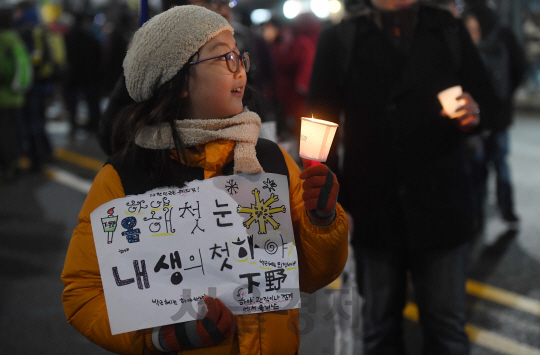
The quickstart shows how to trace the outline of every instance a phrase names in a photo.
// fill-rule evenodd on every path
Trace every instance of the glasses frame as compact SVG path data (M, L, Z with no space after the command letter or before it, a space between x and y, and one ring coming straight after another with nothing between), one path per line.
M240 70L240 66L243 66L246 72L247 73L248 73L250 69L250 65L246 65L246 61L250 61L249 54L249 53L245 51L239 55L238 53L233 50L224 54L198 60L193 62L189 62L189 65L193 65L201 63L209 60L216 59L223 57L226 59L227 68L231 73L236 74ZM239 64L236 70L237 71L233 71L230 66L227 56L232 53L238 57Z

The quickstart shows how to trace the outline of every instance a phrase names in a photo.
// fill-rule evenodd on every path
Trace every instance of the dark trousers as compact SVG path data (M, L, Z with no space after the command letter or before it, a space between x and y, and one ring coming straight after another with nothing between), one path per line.
M22 150L28 155L32 163L32 168L37 170L41 168L42 164L52 156L52 148L45 129L46 117L45 118L46 101L48 94L42 89L34 87L26 96L26 101L23 109L23 113L19 128L20 129Z
M504 215L514 213L514 208L512 187L510 169L506 159L509 152L509 146L508 129L491 133L484 141L486 167L482 190L483 195L482 201L486 200L485 199L487 174L488 165L491 163L495 169L496 173L496 180L497 202L501 212Z
M363 298L364 355L392 355L405 354L405 350L402 325L403 321L403 312L407 295L407 270L411 273L415 297L419 310L419 319L424 337L423 353L427 355L464 355L469 354L469 341L464 329L466 318L466 298L465 289L467 261L469 248L467 243L453 249L429 251L412 251L357 248L357 271L359 285Z
M0 170L3 172L7 170L15 168L21 153L21 146L18 126L20 123L22 111L20 108L0 108Z
M496 182L497 204L503 216L514 214L514 205L513 192L510 169L507 159L509 151L509 140L508 129L493 132L486 138L475 137L469 138L468 147L469 149L470 167L474 182L474 193L476 213L482 226L484 218L484 207L486 199L488 174L490 167L494 167L496 174Z

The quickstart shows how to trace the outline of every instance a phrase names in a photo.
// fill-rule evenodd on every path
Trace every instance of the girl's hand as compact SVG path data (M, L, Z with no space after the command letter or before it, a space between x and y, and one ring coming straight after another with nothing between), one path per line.
M308 216L313 224L321 226L325 226L330 224L334 220L336 212L335 211L339 188L339 184L335 175L327 166L323 164L307 167L300 175L300 178L305 180L303 184L304 192L302 196Z
M232 313L219 299L205 296L204 301L207 307L207 311L203 319L194 321L169 325L152 329L152 342L157 349L165 352L174 351L180 351L217 345L228 338L234 335L236 328L236 318Z
M479 106L469 93L465 92L462 95L456 98L458 100L465 100L465 104L455 111L463 114L456 118L458 125L459 129L465 132L469 132L479 125L480 121L480 111Z

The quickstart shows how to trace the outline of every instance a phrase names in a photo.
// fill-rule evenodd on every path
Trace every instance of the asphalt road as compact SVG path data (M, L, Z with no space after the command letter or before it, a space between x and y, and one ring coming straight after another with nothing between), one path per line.
M48 126L56 150L56 159L48 166L46 174L23 175L15 182L0 186L0 354L105 354L109 353L84 338L66 322L61 302L62 285L60 277L68 244L88 188L105 156L99 149L94 136L80 135L74 140L68 139L66 123L58 122ZM511 132L511 162L518 212L522 220L519 233L510 233L500 220L494 205L493 180L491 185L486 232L476 240L471 258L468 283L469 319L467 330L472 342L472 355L511 354L540 355L540 138L540 118L537 114L520 113ZM334 322L337 316L352 315L355 354L361 354L361 320L358 316L359 302L355 302L351 311L348 298L356 290L345 291L341 298L342 313L330 291L321 290L312 296L304 295L301 313L302 343L301 350L303 354L333 354L334 338ZM411 355L420 354L420 331L416 321L416 309L412 298L404 313L407 344Z

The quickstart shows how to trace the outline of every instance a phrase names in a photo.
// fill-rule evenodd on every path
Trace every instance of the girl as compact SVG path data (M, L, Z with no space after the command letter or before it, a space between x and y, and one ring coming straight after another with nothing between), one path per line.
M111 334L90 221L90 213L99 206L111 200L165 186L181 186L188 181L235 173L280 173L288 176L290 185L290 209L298 253L301 292L314 292L336 278L343 269L347 256L347 224L344 211L336 203L338 184L332 172L324 165L308 168L302 173L289 155L272 142L257 138L260 125L259 117L245 108L242 101L246 87L246 74L249 70L249 55L238 53L233 36L233 30L223 17L199 6L180 6L167 11L155 17L137 31L124 62L126 84L130 95L137 103L125 109L116 131L127 130L129 138L128 146L109 161L97 175L79 216L79 224L74 232L67 255L62 277L65 286L63 301L68 322L89 339L110 351L126 354L145 354L171 351L184 354L296 354L299 348L298 309L250 315L234 316L219 299L205 298L208 311L205 319L115 335Z

